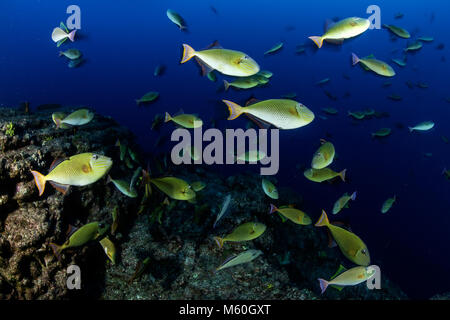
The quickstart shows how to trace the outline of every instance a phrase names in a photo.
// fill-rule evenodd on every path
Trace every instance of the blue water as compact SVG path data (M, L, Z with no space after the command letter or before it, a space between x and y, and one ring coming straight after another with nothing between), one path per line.
M98 1L2 0L0 4L0 104L6 106L17 105L22 101L30 101L32 107L45 103L59 103L72 106L89 106L99 113L112 117L135 133L143 150L155 153L154 143L159 134L169 134L175 126L166 124L159 133L150 130L151 121L156 113L184 111L198 114L207 124L211 118L219 118L218 128L244 128L245 120L225 121L226 107L219 101L224 98L241 103L252 94L261 99L277 98L289 92L297 92L297 99L318 115L322 107L335 107L340 113L325 120L317 118L309 125L299 129L280 132L281 167L277 176L278 186L289 186L297 190L305 200L304 210L316 219L323 208L330 211L335 200L345 192L358 191L357 201L335 218L349 220L353 229L368 245L374 263L412 298L427 298L434 294L450 291L449 231L450 227L450 183L440 174L444 167L450 167L450 146L442 142L440 135L450 136L449 126L450 106L443 98L450 96L448 88L449 63L441 60L448 55L449 44L447 31L450 26L450 5L440 0L416 1L236 1ZM217 92L224 76L216 84L200 76L194 60L180 66L181 43L186 43L197 49L203 48L218 39L223 47L244 51L259 63L261 67L274 73L269 86L240 91ZM391 53L393 49L404 49L408 40L391 41L388 30L370 30L338 47L325 43L323 49L317 50L307 36L322 34L325 20L335 17L367 16L366 7L376 3L381 9L382 23L399 25L409 30L413 36L433 36L435 41L425 45L418 53L408 54L407 66L403 69L391 62L390 58L401 58L401 52ZM306 180L296 166L309 164L321 138L325 138L328 132L339 156L333 165L334 170L348 169L349 183L317 184ZM79 68L70 70L50 37L52 29L67 19L66 9L71 3L81 7L81 28L74 43L64 44L60 49L76 48L82 51L87 62ZM365 72L358 66L352 67L350 61L351 51L363 56L371 54L391 64L397 73L388 89L381 86L387 79ZM389 118L363 120L354 126L346 111L366 108L389 112ZM189 33L182 32L166 18L168 7L179 12L187 21ZM137 107L134 101L150 90L161 94L157 102L147 107ZM434 129L425 133L409 134L407 127L426 120L433 120L436 124ZM381 203L395 193L399 199L387 215L380 214ZM392 135L382 140L373 140L370 134L381 127L392 127ZM404 83L409 80L415 83L421 81L429 84L429 89L409 89ZM281 51L271 56L262 54L281 40L285 44ZM157 64L164 64L167 70L160 78L152 75ZM228 165L224 174L234 174L247 169ZM306 55L295 55L296 45L306 43ZM322 88L313 84L327 76L332 80ZM400 94L404 100L397 102L385 98L392 93ZM324 88L338 97L336 101L330 100L324 93ZM403 19L395 20L394 15L399 12L406 14ZM446 44L444 50L435 49L440 42ZM218 10L217 16L210 8L211 4ZM433 154L431 158L423 156L427 151ZM294 26L295 30L287 31L286 26ZM402 130L395 126L399 123L405 125ZM343 79L343 74L349 75L350 80ZM346 91L352 95L345 98Z

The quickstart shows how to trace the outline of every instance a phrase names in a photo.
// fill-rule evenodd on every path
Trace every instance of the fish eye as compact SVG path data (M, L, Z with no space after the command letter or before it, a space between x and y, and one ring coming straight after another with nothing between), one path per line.
M100 223L98 224L99 228L102 228L106 225L104 223Z
M94 159L92 160L97 160L98 159L98 155L94 154L92 158Z
M367 251L364 249L362 249L361 252L362 254L366 255Z

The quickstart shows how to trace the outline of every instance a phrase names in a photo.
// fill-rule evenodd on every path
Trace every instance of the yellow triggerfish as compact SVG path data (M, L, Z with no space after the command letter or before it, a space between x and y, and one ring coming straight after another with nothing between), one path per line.
M392 77L396 74L394 70L391 66L384 62L373 58L362 58L360 59L356 54L352 53L352 61L353 65L355 65L359 63L361 63L369 69L379 75L387 77Z
M99 222L93 222L85 225L76 230L71 234L69 238L64 244L60 245L55 244L50 242L50 246L59 260L60 258L60 254L62 250L69 248L78 247L83 245L92 240L94 240L105 233L109 227L109 226Z
M329 285L342 286L353 286L361 283L366 281L375 275L376 270L374 266L359 266L350 269L340 274L332 280L328 281L320 278L318 279L320 284L321 292L323 294Z
M198 58L200 64L203 70L204 75L208 74L211 70L216 70L226 75L241 77L254 75L260 71L260 67L253 59L243 52L225 49L218 47L217 41L212 48L200 51L196 51L187 44L183 44L183 55L181 63L185 63L194 57Z
M222 248L224 243L228 241L236 242L245 241L249 241L257 238L265 232L266 228L264 224L256 222L248 222L241 225L236 228L229 234L223 237L224 238L218 237L213 237L219 247Z
M55 160L51 166L49 173L45 176L36 171L31 171L34 177L35 183L39 190L40 197L44 191L46 182L48 181L59 191L65 194L70 186L85 186L94 183L105 175L111 167L113 162L109 157L91 153L84 153L72 156L68 159Z
M313 222L312 221L308 215L302 211L294 208L290 207L277 208L275 205L271 204L270 207L270 213L278 212L279 213L286 218L293 222L297 224L304 225L309 225Z
M165 114L165 118L164 122L167 122L172 121L181 126L185 128L198 128L202 126L203 124L202 120L194 115L190 114L180 114L173 117L167 112Z
M174 177L165 177L161 178L150 178L150 182L152 183L160 190L171 198L177 200L190 200L195 198L196 194L192 187L185 181L181 179Z
M370 255L366 245L364 243L357 235L340 227L334 225L330 223L327 216L325 211L323 210L321 215L318 221L315 225L317 227L326 226L330 231L334 239L339 247L341 251L348 259L356 264L363 266L368 266L370 263Z
M321 36L314 36L308 37L316 44L318 48L321 48L324 40L329 40L340 41L357 36L365 32L370 26L370 21L367 19L356 17L352 17L337 22L329 26L325 33Z
M293 100L283 99L272 99L254 103L247 106L243 107L231 101L226 100L222 100L228 107L230 114L227 120L233 120L237 118L242 114L245 113L256 118L264 123L267 123L281 129L293 129L301 127L311 123L314 119L314 113L302 104Z
M315 182L322 182L333 179L338 176L343 180L341 181L345 182L346 170L348 169L345 169L340 172L336 172L331 169L326 167L326 168L321 169L317 169L311 168L304 171L304 176L309 180Z
M330 165L333 161L335 154L335 150L334 145L330 142L326 142L325 140L321 140L322 145L319 148L315 153L312 160L311 167L314 169L322 169Z

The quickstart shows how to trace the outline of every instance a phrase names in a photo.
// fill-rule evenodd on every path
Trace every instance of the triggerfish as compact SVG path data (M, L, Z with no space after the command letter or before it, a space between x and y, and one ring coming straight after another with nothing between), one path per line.
M230 114L227 120L234 120L244 113L251 118L254 117L256 121L271 125L281 129L293 129L301 127L311 123L314 119L314 113L302 104L293 100L283 99L271 99L254 103L247 106L243 107L229 100L221 100L227 105Z
M322 209L322 214L319 219L315 226L317 227L326 226L330 231L335 241L339 247L341 251L348 259L356 264L363 266L368 266L370 263L370 255L366 245L364 243L357 235L340 227L334 225L329 222L326 212Z
M345 169L340 172L336 172L331 169L326 167L326 168L321 169L317 169L311 168L304 171L304 175L308 180L321 183L322 182L333 179L338 176L343 180L341 181L345 182L346 170L348 169Z
M258 250L251 249L243 252L237 255L234 255L226 259L216 270L217 271L234 266L241 264L250 262L258 257L262 254L262 251Z
M333 161L335 154L335 149L333 144L322 139L321 142L322 144L319 148L314 154L312 161L311 166L314 169L322 169L330 165Z
M361 58L360 60L356 54L352 53L352 61L353 65L355 65L359 63L361 63L369 69L379 75L387 77L392 77L396 74L394 70L391 66L384 62L373 58Z
M216 42L208 49L200 51L196 51L187 44L183 44L183 56L181 62L182 64L190 60L191 58L196 57L201 67L202 67L203 75L207 75L211 70L216 70L223 74L233 76L242 77L254 75L260 71L260 67L253 59L243 52L221 48L219 44Z
M88 242L96 239L104 234L108 230L109 226L99 222L93 222L86 224L73 232L72 232L68 240L64 244L60 245L55 244L50 242L50 246L59 260L60 258L60 254L64 249L82 246Z
M67 32L59 27L57 27L53 29L52 34L51 36L53 41L56 43L63 40L68 39L73 42L74 40L75 34L77 29L72 30L70 33Z
M349 195L346 193L336 201L333 207L333 214L336 214L340 212L343 208L347 207L347 205L350 200L355 201L357 193L356 192L356 191Z
M279 196L277 188L275 186L270 180L262 178L262 187L265 194L269 197L273 199L278 199Z
M425 121L413 127L409 127L409 131L411 132L416 131L427 131L433 128L435 124L431 121Z
M257 238L265 232L266 228L264 224L256 222L248 222L241 225L236 228L229 234L223 237L224 238L218 237L213 237L219 247L222 248L224 243L228 241L236 242L245 241L249 241Z
M74 126L78 126L83 125L88 123L92 120L94 116L93 112L87 109L79 109L70 114L63 119L54 118L54 120L56 124L56 129L60 128L62 124L64 124Z
M154 184L161 191L171 198L177 200L190 200L195 198L196 194L190 185L185 181L181 179L174 177L165 177L161 178L150 178L150 182Z
M326 32L321 36L314 36L308 37L316 44L318 48L321 48L324 40L333 42L336 41L342 42L345 39L351 38L359 35L365 32L370 26L370 21L367 19L356 17L352 17L337 22L333 24L328 25Z
M396 200L396 196L395 195L391 198L388 198L383 204L381 209L381 213L385 213L389 211Z
M375 275L376 270L374 266L359 266L350 269L340 274L336 277L329 281L320 278L318 279L320 284L321 292L323 294L329 285L336 286L353 286L361 283L366 281Z
M165 118L164 122L167 122L172 121L181 126L185 128L198 128L202 126L203 124L202 120L196 116L191 114L185 114L183 113L172 117L167 111L165 114Z
M36 171L31 171L34 177L35 183L38 188L40 197L43 194L46 182L50 182L57 190L65 194L71 185L74 186L85 186L94 183L107 174L113 163L111 158L101 155L90 153L82 153L70 157L69 159L59 159L54 161L50 168L49 173L45 176Z
M309 225L313 222L312 221L308 215L302 211L294 208L290 207L277 208L275 205L271 204L270 207L270 213L278 212L279 213L286 218L293 222L297 224L304 225Z

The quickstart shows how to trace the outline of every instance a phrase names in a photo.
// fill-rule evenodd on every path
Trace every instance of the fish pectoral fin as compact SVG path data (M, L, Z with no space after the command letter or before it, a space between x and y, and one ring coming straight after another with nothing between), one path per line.
M206 76L209 73L215 69L213 68L201 60L197 57L194 57L194 58L197 62L199 65L201 69L201 72L202 76Z
M48 182L55 188L55 189L64 194L66 194L69 189L70 185L61 184L51 181Z
M246 113L246 116L258 126L259 128L264 129L268 129L272 124L261 119L255 116L248 113Z

